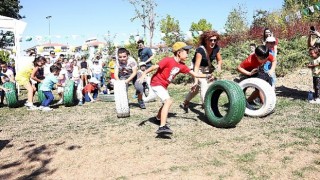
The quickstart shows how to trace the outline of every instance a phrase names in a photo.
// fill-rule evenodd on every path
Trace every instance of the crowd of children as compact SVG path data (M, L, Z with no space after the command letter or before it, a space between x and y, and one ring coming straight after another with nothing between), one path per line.
M41 56L36 58L32 65L26 66L17 73L15 78L11 70L7 68L6 63L1 62L1 82L16 81L20 86L24 86L28 92L27 100L25 106L30 110L39 109L43 111L48 111L52 110L49 106L52 102L54 98L52 91L56 83L59 99L58 104L63 103L63 93L66 80L70 79L74 81L77 89L78 105L81 105L86 102L93 102L97 99L99 92L109 93L113 88L113 82L117 80L124 80L126 84L132 83L135 88L140 109L146 109L143 99L143 94L149 88L160 98L163 103L154 119L155 123L160 125L156 133L161 134L173 134L167 122L168 113L173 101L170 96L167 88L177 74L181 73L190 74L195 78L195 82L192 86L185 100L180 107L187 111L190 100L200 91L202 102L208 85L214 81L212 74L213 70L221 71L222 67L222 60L218 46L219 34L214 31L206 31L200 38L199 45L193 57L193 70L190 70L185 64L189 51L192 47L182 42L176 42L172 47L173 56L163 58L158 64L152 65L149 63L153 56L152 54L146 61L142 61L138 64L136 60L130 56L130 52L124 48L119 48L117 52L117 60L115 55L106 64L101 60L101 56L97 55L93 60L89 60L83 55L80 61L73 59L68 59L61 56L56 58L54 52L50 52L50 57L46 58ZM264 29L263 41L260 45L250 44L252 53L243 61L238 65L237 70L248 78L253 77L257 77L266 81L274 88L276 81L275 72L277 61L277 51L278 39L273 36L269 28ZM314 99L310 100L310 103L320 103L320 55L318 47L310 46L309 53L312 59L308 65L312 70L314 90ZM44 93L45 98L41 103L40 108L33 105L33 96L38 89ZM260 98L260 102L264 103L264 98L258 90L255 90L247 100L250 105L256 98ZM104 83L103 66L108 67L110 75ZM154 71L149 87L146 82L146 75ZM0 85L1 99L1 103L3 103L3 94L7 90ZM215 59L217 63L216 68L211 64ZM100 90L101 87L106 87L105 91ZM139 40L140 50L142 46Z

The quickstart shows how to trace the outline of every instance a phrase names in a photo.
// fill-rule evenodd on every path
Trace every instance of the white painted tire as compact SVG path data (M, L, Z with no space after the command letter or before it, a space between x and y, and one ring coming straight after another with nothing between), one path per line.
M127 86L124 80L116 80L118 81L114 81L114 96L116 108L117 117L119 118L123 118L128 117L130 116L129 101L128 102Z
M263 117L271 113L275 107L276 103L276 95L274 90L269 83L261 79L257 78L249 78L240 82L239 85L242 89L243 90L248 87L258 88L257 89L262 93L265 98L265 101L261 108L256 110L252 110L246 107L245 111L245 115L247 115L253 117Z
M144 102L151 102L156 100L157 96L152 89L150 85L151 81L151 77L147 77L146 80L147 78L147 84L149 88L149 92L147 97L145 94L146 93L143 93L143 97L142 97Z

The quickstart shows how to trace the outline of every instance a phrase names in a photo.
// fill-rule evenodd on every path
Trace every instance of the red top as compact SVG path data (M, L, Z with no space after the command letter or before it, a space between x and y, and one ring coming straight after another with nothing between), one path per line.
M182 73L186 74L190 72L190 69L182 62L178 62L172 57L166 57L163 59L158 63L159 67L155 74L152 77L150 85L153 86L162 86L167 89L167 88L170 83L175 77L177 74Z
M88 93L92 93L96 88L97 90L97 84L94 84L90 83L88 84L83 88L82 92L83 94Z
M244 68L245 70L250 71L254 69L259 67L265 63L266 61L262 63L258 60L255 54L254 53L250 55L249 56L249 57L243 61L240 65L240 67ZM270 54L269 53L268 60L268 61L273 62L274 61L274 57Z

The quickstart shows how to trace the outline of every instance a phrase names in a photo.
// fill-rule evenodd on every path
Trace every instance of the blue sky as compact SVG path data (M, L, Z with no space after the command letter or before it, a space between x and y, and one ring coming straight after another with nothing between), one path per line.
M129 21L134 15L134 7L126 0L80 0L76 1L72 0L20 0L20 3L23 7L19 13L27 17L22 21L27 22L27 26L23 36L23 41L21 45L23 49L42 43L41 41L36 41L34 37L32 41L28 42L24 39L28 36L39 36L44 37L49 35L49 23L45 16L53 16L50 20L50 30L52 38L52 42L73 45L81 45L87 39L93 37L97 37L99 41L103 41L102 35L107 34L108 30L113 35L117 33L116 42L126 41L130 34L139 34L143 37L143 29L140 19L133 22ZM249 23L252 21L252 17L255 10L260 9L271 11L281 9L283 1L277 0L260 1L254 0L222 0L218 1L214 0L156 0L158 5L155 10L158 16L155 22L158 22L168 14L178 20L182 31L185 32L189 30L192 22L198 22L202 17L212 24L215 30L222 31L230 11L241 3L247 10L247 14ZM158 25L155 31L154 43L160 42L160 29Z

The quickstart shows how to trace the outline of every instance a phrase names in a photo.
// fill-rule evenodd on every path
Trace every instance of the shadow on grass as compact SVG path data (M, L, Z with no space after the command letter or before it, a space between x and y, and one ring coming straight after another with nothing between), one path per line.
M137 125L139 126L143 126L148 122L152 123L153 124L159 126L160 124L160 120L158 123L158 119L157 121L155 116L153 117L151 117L145 120L144 120ZM168 118L175 117L176 117L177 113L168 113Z
M293 99L306 100L308 95L308 92L286 87L287 86L279 86L281 87L276 87L276 94L277 96L293 98Z
M203 105L199 104L196 104L191 102L190 101L189 106L190 111L196 114L197 114L197 118L203 122L211 126L212 126L208 120L204 112L204 109L200 108L203 110L201 111L195 108L198 106L202 107L201 106ZM195 121L197 121L196 119Z
M50 144L37 145L33 139L29 141L25 141L22 146L20 146L17 150L21 156L17 156L11 157L9 162L7 161L0 162L0 179L37 179L41 178L40 175L44 177L51 175L57 171L57 168L53 169L48 167L48 166L52 161L57 152L56 147L60 146L65 144L65 142L61 142ZM8 140L0 141L1 149L9 147L11 141ZM66 148L66 149L71 151L82 147L77 145L73 145Z

